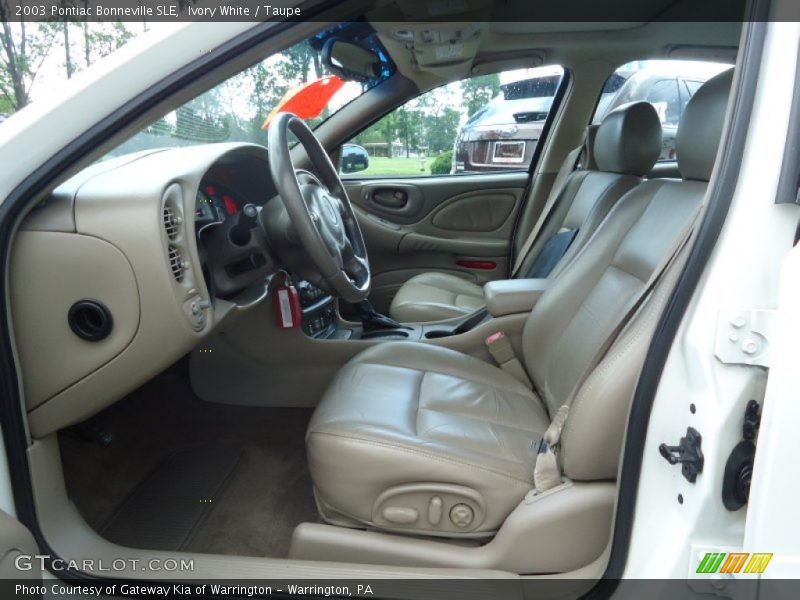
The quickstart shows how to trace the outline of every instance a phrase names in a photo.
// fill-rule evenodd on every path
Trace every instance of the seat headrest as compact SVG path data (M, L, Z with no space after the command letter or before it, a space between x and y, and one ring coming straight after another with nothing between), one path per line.
M662 131L659 117L653 106L646 102L636 102L620 106L606 115L597 130L594 142L594 159L598 170L640 176L647 174L653 167L660 154L662 143Z
M722 131L732 79L733 69L730 69L710 79L698 89L686 106L676 135L676 149L679 172L684 179L708 181L712 172Z

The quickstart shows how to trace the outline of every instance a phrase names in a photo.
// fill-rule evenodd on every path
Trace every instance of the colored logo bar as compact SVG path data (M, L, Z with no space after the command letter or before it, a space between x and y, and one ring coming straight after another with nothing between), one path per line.
M747 574L760 574L764 572L773 556L773 553L706 553L697 568L696 573L705 574L721 573L732 574L743 572Z

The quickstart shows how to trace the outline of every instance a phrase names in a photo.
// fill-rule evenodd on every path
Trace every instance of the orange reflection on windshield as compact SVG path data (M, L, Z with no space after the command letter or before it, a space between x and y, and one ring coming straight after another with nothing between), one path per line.
M304 83L289 90L267 117L262 126L262 130L266 130L274 117L281 112L290 112L303 119L311 119L319 116L332 98L344 85L344 81L335 75L331 75L311 82Z

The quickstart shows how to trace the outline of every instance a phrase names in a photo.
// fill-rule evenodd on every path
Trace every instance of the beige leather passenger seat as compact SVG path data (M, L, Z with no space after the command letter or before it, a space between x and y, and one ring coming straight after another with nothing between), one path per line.
M652 169L661 151L662 133L659 117L650 103L638 102L619 107L608 114L598 128L591 144L592 168L573 170L564 181L552 210L520 266L520 276L540 278L556 275L582 247L614 204L627 192L642 181L642 177ZM427 322L463 316L484 307L483 287L458 276L440 272L430 272L411 277L397 292L390 306L390 315L400 322ZM575 161L573 155L565 160Z
M556 276L531 313L523 330L521 360L533 384L531 388L494 365L449 349L418 343L386 342L362 352L341 369L316 410L307 431L308 460L320 513L330 523L446 537L488 537L495 534L512 511L541 511L541 503L526 504L523 499L532 487L536 444L559 408L574 397L556 455L574 494L593 484L616 479L628 409L649 342L679 270L669 267L621 331L619 326L632 300L651 288L647 284L684 236L704 198L720 139L732 74L730 70L708 81L687 105L677 136L677 151L682 180L648 180L628 192L617 203L570 265ZM545 548L555 545L567 556L580 554L585 539L540 540L533 531L528 537ZM569 523L610 530L610 502L604 519L570 517ZM623 114L614 129L628 141ZM550 564L525 566L532 572L558 568ZM628 156L625 142L616 145L617 156ZM547 499L550 507L560 498L558 491ZM555 514L550 508L545 521L551 524Z

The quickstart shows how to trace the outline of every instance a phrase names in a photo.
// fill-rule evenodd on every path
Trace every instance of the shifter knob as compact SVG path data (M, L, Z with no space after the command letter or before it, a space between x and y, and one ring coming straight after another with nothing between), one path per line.
M252 229L256 224L258 216L258 209L253 203L247 203L242 209L239 215L237 223L237 227L247 230Z

